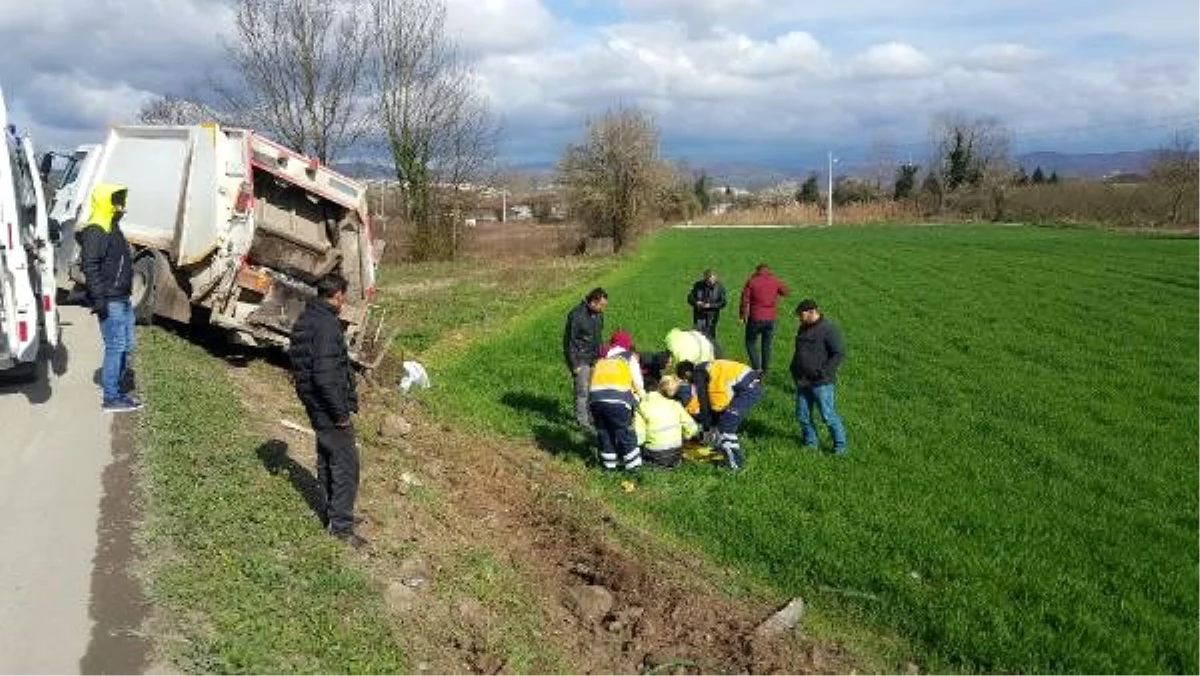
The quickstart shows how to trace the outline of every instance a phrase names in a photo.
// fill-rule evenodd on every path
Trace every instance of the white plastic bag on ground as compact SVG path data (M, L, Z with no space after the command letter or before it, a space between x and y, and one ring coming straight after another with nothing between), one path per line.
M406 393L414 386L424 389L431 388L431 382L427 372L423 366L419 363L414 361L404 361L402 365L404 373L399 382L399 386L402 391Z

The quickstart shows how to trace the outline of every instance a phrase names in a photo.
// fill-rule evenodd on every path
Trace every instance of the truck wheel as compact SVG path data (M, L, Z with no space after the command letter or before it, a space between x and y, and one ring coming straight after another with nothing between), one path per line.
M145 325L151 323L154 312L155 279L156 263L154 254L144 254L136 259L133 264L133 277L130 300L133 307L136 323Z

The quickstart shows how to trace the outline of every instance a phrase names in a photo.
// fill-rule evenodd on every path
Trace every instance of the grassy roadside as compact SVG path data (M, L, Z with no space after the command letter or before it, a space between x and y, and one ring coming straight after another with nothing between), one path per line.
M144 499L140 546L149 557L142 572L148 596L158 614L154 621L159 661L181 671L193 673L398 673L410 670L404 650L388 624L380 595L347 550L314 528L312 514L296 510L296 493L284 471L278 471L274 449L248 433L249 415L234 394L226 373L227 365L199 347L161 329L143 332L139 349L139 380L150 404L141 415L139 477Z

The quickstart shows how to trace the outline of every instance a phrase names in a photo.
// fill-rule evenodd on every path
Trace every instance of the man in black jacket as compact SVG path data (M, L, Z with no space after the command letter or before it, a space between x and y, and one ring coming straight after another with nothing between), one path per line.
M719 282L715 271L711 269L705 269L702 279L694 283L687 297L687 302L693 309L694 328L702 332L715 342L717 326L721 309L726 306L726 290Z
M128 412L142 408L142 402L121 390L129 360L135 344L135 317L130 300L133 272L131 252L119 223L126 210L127 187L115 184L100 184L92 191L88 224L76 234L81 269L85 276L86 299L99 322L104 345L104 353L101 370L102 408L105 412Z
M573 308L567 317L563 338L563 350L565 362L574 379L575 414L578 423L586 429L594 430L588 405L589 392L592 368L599 356L600 342L603 331L603 314L607 305L607 292L602 288L597 287L588 293L581 303Z
M317 297L309 301L305 310L293 326L289 355L291 359L296 392L305 409L317 438L317 479L326 500L325 525L331 534L357 548L367 543L354 532L354 508L359 482L359 459L351 417L358 409L355 379L339 317L349 283L340 275L330 274L317 281Z
M818 407L832 438L834 455L846 455L846 436L844 424L836 409L835 398L836 371L846 356L842 336L835 324L824 318L815 301L806 298L798 305L796 312L800 325L795 341L795 349L790 368L797 390L796 411L805 447L818 447L817 431L813 420L812 409Z

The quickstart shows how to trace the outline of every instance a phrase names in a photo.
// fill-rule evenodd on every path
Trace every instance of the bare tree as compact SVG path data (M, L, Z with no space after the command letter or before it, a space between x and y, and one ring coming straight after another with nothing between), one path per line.
M569 145L558 167L559 179L566 187L571 208L594 232L613 237L615 249L619 250L628 240L637 222L652 213L656 197L669 179L670 169L657 158L658 129L650 114L635 108L619 108L590 123L585 141L576 145Z
M1200 157L1196 149L1196 132L1192 130L1176 130L1167 144L1157 150L1150 169L1150 182L1165 189L1167 202L1166 219L1168 223L1175 225L1187 220L1194 222L1196 218L1196 197L1200 184ZM1189 207L1190 214L1185 214L1185 206Z
M973 118L960 111L943 112L933 118L930 128L930 168L937 173L942 185L948 194L963 187L980 187L1008 177L1011 173L1010 149L1011 135L997 118L984 116Z
M369 0L374 49L371 57L372 91L378 116L379 133L392 158L410 219L418 230L415 250L420 257L440 257L456 249L457 187L488 172L495 155L497 127L486 101L480 96L471 68L445 32L446 9L443 0ZM449 248L443 245L449 235Z
M195 101L168 94L151 98L139 108L138 117L139 123L149 125L188 125L211 121L223 122L222 116L216 111L205 105Z
M234 33L224 41L242 81L235 86L217 85L228 106L250 126L276 135L278 140L327 164L359 140L365 129L367 107L360 98L368 41L362 11L362 0L237 0Z
M890 135L883 133L876 133L873 138L869 149L868 161L871 182L876 190L882 190L894 177L897 169L896 146Z

